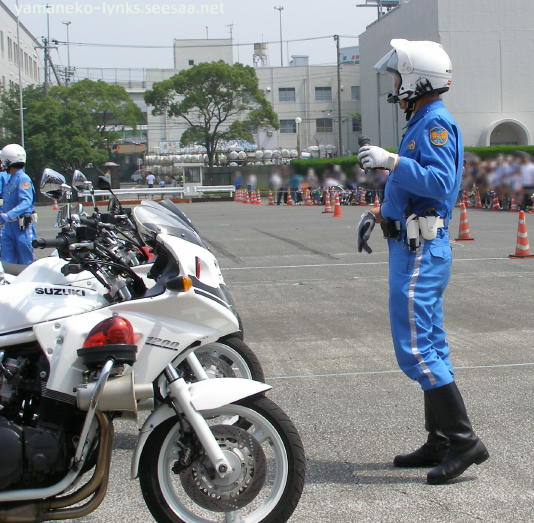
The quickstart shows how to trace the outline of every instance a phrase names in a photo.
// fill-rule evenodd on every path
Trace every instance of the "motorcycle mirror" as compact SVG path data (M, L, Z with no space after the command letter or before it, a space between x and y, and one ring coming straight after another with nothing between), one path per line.
M41 177L40 190L43 195L53 200L59 201L62 197L65 189L67 187L65 177L52 169L45 168Z
M81 171L77 170L75 170L73 174L72 185L76 190L78 192L85 190L87 188L87 184L89 183L86 177Z
M99 176L97 182L97 188L100 190L109 190L111 189L111 185L108 179L104 176Z

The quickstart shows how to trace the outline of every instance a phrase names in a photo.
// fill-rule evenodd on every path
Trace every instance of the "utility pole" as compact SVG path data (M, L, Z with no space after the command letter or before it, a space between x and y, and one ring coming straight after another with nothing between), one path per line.
M274 6L274 9L279 11L279 16L280 36L280 59L281 67L283 67L283 49L282 28L282 12L285 8L282 6Z
M232 22L231 24L227 24L226 27L230 28L229 29L231 43L232 49L232 62L233 60L233 28L234 24ZM239 59L238 60L239 62Z
M48 51L47 53L48 47L48 39L45 37L42 38L43 43L42 50L43 48L44 56L44 93L46 97L48 94L49 81L48 76L49 72L48 63Z
M333 35L336 42L337 64L337 85L338 119L338 154L343 155L342 132L341 107L341 87L340 70L341 66L340 61L340 48L339 35Z
M71 69L70 52L70 48L69 31L69 27L71 23L71 21L62 21L61 23L65 25L66 26L67 38L67 61L68 65L67 68L67 72L65 76L65 82L67 86L70 82Z
M16 4L17 8L17 49L18 57L17 55L18 71L19 95L19 110L21 145L24 149L25 145L24 120L23 97L22 72L21 73L22 63L21 65L23 53L21 49L20 40L20 17L19 0L17 0Z

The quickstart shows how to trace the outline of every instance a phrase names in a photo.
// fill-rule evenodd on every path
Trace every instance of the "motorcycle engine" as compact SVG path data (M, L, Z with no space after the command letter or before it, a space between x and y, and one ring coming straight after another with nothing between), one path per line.
M9 355L0 360L0 449L0 490L26 488L39 488L52 485L60 480L68 471L69 461L74 445L73 433L78 435L79 429L75 406L42 396L48 376L48 362L37 347L18 346L3 350Z

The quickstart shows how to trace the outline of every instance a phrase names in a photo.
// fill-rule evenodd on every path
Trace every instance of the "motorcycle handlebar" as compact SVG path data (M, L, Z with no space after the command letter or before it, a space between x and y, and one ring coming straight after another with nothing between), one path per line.
M68 240L65 236L60 236L52 239L37 238L32 241L32 247L42 249L47 248L51 248L62 249L68 246Z

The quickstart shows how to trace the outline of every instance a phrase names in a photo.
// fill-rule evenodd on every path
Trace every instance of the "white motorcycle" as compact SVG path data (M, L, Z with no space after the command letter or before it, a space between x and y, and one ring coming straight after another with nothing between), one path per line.
M208 521L285 522L295 509L303 489L305 461L301 440L289 418L263 394L271 387L252 380L225 378L188 383L173 364L199 348L239 329L237 319L225 297L215 292L219 282L211 271L196 276L195 267L183 263L180 255L186 243L177 232L175 223L151 207L140 205L132 211L139 230L158 255L152 271L157 284L147 290L141 278L128 266L119 264L99 244L99 238L85 239L82 227L75 238L58 238L55 245L72 253L65 273L88 270L108 289L107 298L87 285L61 285L31 281L0 287L1 326L0 340L0 522L31 522L84 517L96 509L106 494L112 450L112 419L146 409L152 411L141 429L132 460L132 477L140 479L142 494L157 522L204 522ZM81 477L91 470L93 475L87 481Z
M188 356L182 366L188 369L189 380L193 380L220 377L240 377L264 381L264 373L258 358L243 340L242 327L239 321L239 329L235 332L199 349ZM76 274L65 275L60 271L67 262L58 256L51 256L38 260L29 266L0 265L0 283L47 282L51 284L90 288L103 294L107 291L90 272L86 271ZM211 271L219 277L220 281L216 293L222 293L239 320L232 297L224 282L216 259L204 244L190 220L171 202L156 203L150 200L142 203L154 207L154 212L165 214L165 219L174 218L181 237L188 241L180 254L182 260L189 257L190 262L203 260L204 272ZM71 187L67 185L64 176L50 169L45 169L41 181L41 191L45 196L58 201L66 198L67 204L62 206L58 213L57 224L64 231L72 229L72 225L80 224L80 218L84 220L81 205L70 203L71 195ZM146 277L153 265L144 260L142 265L137 258L139 247L145 250L139 237L133 244L134 249L118 251L122 244L113 230L122 230L106 222L106 229L102 229L100 233L109 237L109 247L115 249L119 260L128 264L143 280L146 286L151 287L155 281ZM116 221L117 215L122 215L122 223L126 223L122 233L134 238L138 236L129 216L123 214L118 200L112 199L114 211L100 214L94 200L92 185L80 171L75 171L73 178L73 187L80 193L87 190L91 193L94 209L102 219ZM104 184L103 188L111 190L108 182L103 178L98 181ZM205 248L205 252L199 257L197 247ZM46 247L37 240L35 247Z

